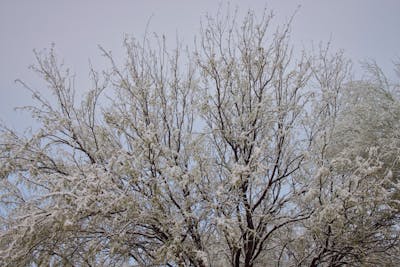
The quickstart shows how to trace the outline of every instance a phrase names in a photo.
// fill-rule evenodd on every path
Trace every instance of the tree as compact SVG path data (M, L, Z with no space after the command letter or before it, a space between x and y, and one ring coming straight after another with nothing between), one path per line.
M120 68L109 51L101 50L110 63L110 70L101 73L91 70L92 88L79 104L75 98L74 78L58 63L53 48L47 53L36 53L37 63L33 69L43 78L54 97L53 101L46 99L36 90L21 82L32 93L38 105L26 107L41 126L38 131L21 135L3 125L0 150L2 215L1 220L0 263L5 266L55 265L84 266L158 265L163 266L290 266L316 266L330 262L332 267L342 263L357 252L344 249L348 245L328 240L328 246L321 242L333 235L344 240L353 233L362 232L364 225L378 227L374 247L390 249L398 244L398 222L389 208L393 198L387 198L390 187L375 183L383 176L380 162L386 159L379 149L371 150L366 156L354 148L351 155L333 151L344 130L337 131L337 118L341 116L339 100L349 78L346 60L340 52L329 57L326 50L321 50L321 58L315 59L304 51L296 61L289 42L290 23L270 33L272 14L264 12L258 21L253 12L249 12L241 24L237 22L237 16L207 17L193 52L179 45L173 50L167 50L164 37L124 40L127 61ZM349 188L353 203L365 198L365 204L348 206L337 189ZM347 220L333 226L330 211L336 207L344 209L339 215ZM346 264L362 264L365 257L354 257ZM362 176L369 182L355 187L351 184ZM341 247L340 254L332 256L332 245ZM340 164L345 160L359 164ZM356 213L362 207L363 216ZM355 241L369 240L364 237Z
M310 187L303 205L312 205L315 211L309 220L301 222L306 232L296 236L299 240L289 245L288 249L295 259L297 265L320 266L375 266L379 265L394 266L399 265L399 208L398 168L399 154L398 120L399 116L398 86L392 86L379 67L374 63L365 63L367 79L361 81L351 81L330 90L335 96L328 114L323 115L325 119L330 117L331 124L323 124L322 139L313 155L319 155L321 166L313 179L314 183ZM323 73L319 76L329 80L333 73ZM333 63L323 56L324 65ZM343 72L346 68L342 66L336 74Z

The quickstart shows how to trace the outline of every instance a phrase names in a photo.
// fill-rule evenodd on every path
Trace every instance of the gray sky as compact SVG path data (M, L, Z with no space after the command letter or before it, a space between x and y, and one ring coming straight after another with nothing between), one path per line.
M30 94L13 82L18 77L40 90L43 84L26 68L34 62L33 49L49 48L54 41L58 55L77 76L77 89L88 86L87 79L89 58L96 68L100 69L105 63L97 47L99 44L111 51L117 56L122 56L122 37L125 32L139 37L143 35L146 24L151 16L150 31L164 34L170 39L174 40L177 32L184 41L191 42L199 27L199 21L207 12L214 13L218 8L220 1L204 0L142 0L116 0L112 1L98 0L87 1L77 0L25 0L0 0L0 119L7 124L20 129L26 127L29 122L28 117L12 109L17 106L29 105L32 101ZM400 56L400 0L286 0L254 1L230 1L232 7L238 6L240 12L245 12L249 8L260 10L266 6L276 12L276 23L283 23L290 17L299 5L302 5L294 20L292 39L294 45L299 48L303 46L310 47L313 40L314 44L332 39L333 49L344 49L346 55L356 62L363 59L375 59L386 71L390 71L392 60Z

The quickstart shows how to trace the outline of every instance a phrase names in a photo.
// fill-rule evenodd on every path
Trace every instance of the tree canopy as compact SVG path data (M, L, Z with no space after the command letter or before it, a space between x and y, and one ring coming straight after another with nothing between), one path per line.
M109 61L109 68L99 73L91 68L90 77L92 87L83 98L77 98L72 75L57 59L53 48L36 54L37 61L33 69L43 80L52 94L52 100L22 81L22 85L31 91L36 104L26 107L39 126L37 130L21 134L2 125L0 142L0 265L5 266L314 266L399 266L400 148L399 124L400 114L399 87L388 80L374 62L365 63L366 79L352 80L351 63L341 52L332 52L327 45L313 51L294 52L290 42L290 23L271 29L272 13L265 12L258 17L252 11L241 21L234 15L206 17L193 50L179 44L173 49L167 48L164 36L123 39L127 57L122 65L118 65L110 52L101 47L101 52Z

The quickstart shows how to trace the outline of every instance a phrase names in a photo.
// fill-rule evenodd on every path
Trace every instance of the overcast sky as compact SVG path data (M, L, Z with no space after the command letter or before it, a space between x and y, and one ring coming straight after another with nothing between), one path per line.
M164 34L174 41L176 33L187 42L192 42L194 36L198 31L200 19L207 13L213 14L218 8L220 1L204 0L154 0L132 1L72 0L25 0L0 0L0 119L13 127L22 128L28 126L29 120L17 112L13 111L13 107L31 104L32 99L29 94L13 81L19 77L41 91L41 84L27 67L34 62L33 49L41 49L50 47L51 43L55 43L57 53L77 75L77 89L87 86L88 62L90 58L94 66L101 69L105 62L96 46L101 45L118 56L122 55L121 45L124 32L139 37L143 35L146 24L151 17L150 31ZM392 61L400 56L400 0L301 0L247 1L230 1L232 7L238 7L240 12L244 12L248 9L261 10L266 6L276 12L276 22L283 23L293 14L299 5L302 5L294 19L292 39L295 46L311 47L311 42L317 43L331 39L333 49L344 49L346 55L356 62L365 59L375 59L386 71L390 71Z

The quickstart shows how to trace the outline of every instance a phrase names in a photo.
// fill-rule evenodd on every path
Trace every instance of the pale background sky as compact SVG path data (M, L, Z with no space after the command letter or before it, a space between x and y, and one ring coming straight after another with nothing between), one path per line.
M86 90L89 58L96 68L101 69L105 62L97 48L99 44L121 57L123 33L141 37L151 16L150 31L165 34L170 40L174 40L176 33L187 42L192 42L194 36L198 31L200 19L208 12L214 14L221 1L203 0L130 0L63 0L0 0L0 119L8 125L21 129L29 125L29 118L12 109L17 106L29 105L32 101L30 94L13 82L18 77L40 90L43 85L27 67L35 61L32 51L50 47L51 43L55 42L57 53L77 76L77 90ZM297 48L310 47L312 41L316 44L321 41L327 42L332 38L332 48L337 49L344 49L346 55L356 62L365 59L375 59L387 72L391 71L392 60L400 57L400 0L297 0L247 1L230 1L231 7L238 7L240 12L246 12L248 8L260 11L266 6L276 12L276 23L283 23L294 13L298 5L302 5L292 24L292 41Z

